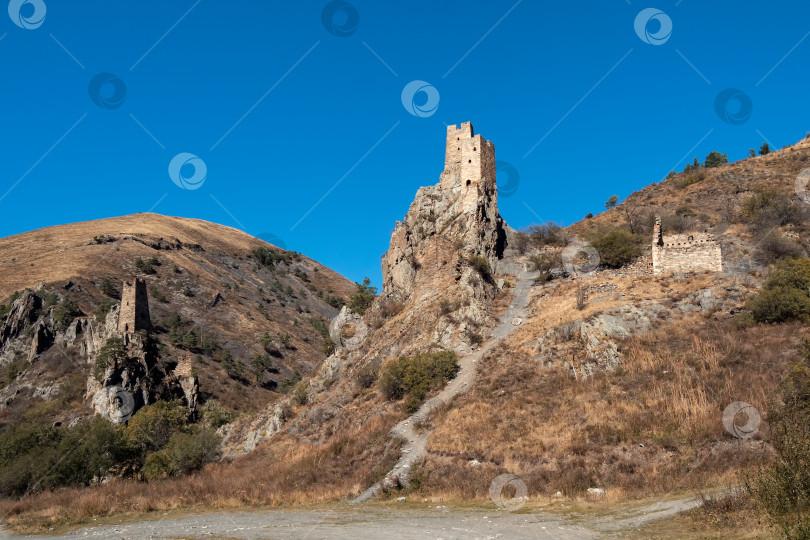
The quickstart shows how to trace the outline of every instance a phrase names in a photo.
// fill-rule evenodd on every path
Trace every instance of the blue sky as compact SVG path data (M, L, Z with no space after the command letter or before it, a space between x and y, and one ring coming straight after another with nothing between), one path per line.
M324 2L187 0L122 2L94 0L13 0L0 23L0 123L0 235L6 236L46 226L146 211L210 220L255 234L268 233L358 282L367 274L379 285L381 259L396 220L402 219L418 187L436 183L443 166L445 124L472 121L477 131L495 143L497 157L520 175L512 195L499 199L501 215L515 228L550 219L567 225L599 210L612 193L622 197L717 149L736 161L767 140L776 148L797 141L809 130L810 5L805 2L726 2L609 0L571 2L444 0ZM425 93L403 100L402 91L411 81L424 81L435 89L439 106L424 103ZM737 97L716 105L717 96L731 87ZM173 183L168 164L178 157Z

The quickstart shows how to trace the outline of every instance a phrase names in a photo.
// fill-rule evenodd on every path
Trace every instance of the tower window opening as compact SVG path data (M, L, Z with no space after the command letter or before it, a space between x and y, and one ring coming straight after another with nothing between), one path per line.
M471 180L467 180L466 184L467 186L471 185Z

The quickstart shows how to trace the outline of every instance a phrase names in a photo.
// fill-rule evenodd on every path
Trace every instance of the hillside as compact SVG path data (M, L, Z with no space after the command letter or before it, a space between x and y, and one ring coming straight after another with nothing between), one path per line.
M4 260L0 287L23 288L40 279L89 313L102 301L101 280L139 275L134 258L158 257L157 274L142 276L168 300L150 300L158 338L172 357L185 350L169 343L166 320L176 312L219 343L195 365L203 395L247 412L221 426L221 459L189 475L165 474L144 482L131 477L101 485L60 490L5 504L14 526L27 531L120 513L313 503L407 496L430 503L473 499L490 504L492 482L502 474L516 475L526 486L529 504L558 509L576 501L616 503L695 490L712 491L736 484L775 453L769 422L778 418L785 378L803 361L802 345L810 330L801 318L769 325L755 319L751 305L784 261L807 259L809 211L795 191L795 179L810 161L810 141L741 162L683 172L633 194L616 207L563 229L548 226L517 232L498 214L494 146L466 125L448 127L446 163L438 183L420 188L404 220L398 221L382 263L384 288L375 299L369 294L338 310L323 301L327 294L348 299L359 288L303 256L274 251L270 267L249 254L263 243L237 231L197 221L148 215L59 227L0 240ZM274 350L274 367L262 385L226 375L220 351L227 348L236 359ZM689 256L716 242L721 266L662 270L659 259L680 249ZM751 404L763 420L745 437L724 423L724 411L736 401ZM337 348L325 358L319 348L325 339L308 318L331 319L329 333ZM287 396L276 391L297 369L304 377ZM601 265L587 268L579 254L585 247L597 251ZM652 241L656 214L664 231L659 246ZM291 335L259 343L264 331ZM45 268L60 265L57 280Z
M150 214L135 215L52 227L0 239L0 304L10 305L9 297L29 288L55 308L69 298L78 307L75 319L95 319L99 304L118 304L123 281L141 277L147 284L150 311L163 362L173 363L183 356L192 355L200 389L200 405L211 399L236 412L254 411L279 398L279 385L291 378L312 373L324 359L324 338L311 321L326 324L337 312L338 298L347 299L354 289L353 283L305 256L276 249L284 255L274 267L260 263L252 253L256 249L275 250L273 246L237 230L203 221ZM14 422L14 417L36 406L43 391L54 397L61 386L70 404L47 414L49 420L67 422L88 413L80 403L82 382L75 377L87 377L87 368L47 356L27 369L23 358L3 355L6 378L1 391L5 405L0 413L0 423ZM253 357L271 353L273 367L257 381L250 372ZM190 331L198 338L191 345L181 342ZM43 367L54 367L46 377L41 372ZM266 332L273 342L261 343ZM179 325L171 319L179 315Z

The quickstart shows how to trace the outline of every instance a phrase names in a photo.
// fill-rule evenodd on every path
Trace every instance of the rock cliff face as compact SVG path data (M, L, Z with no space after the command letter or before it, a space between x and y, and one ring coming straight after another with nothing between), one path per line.
M141 407L159 400L184 399L193 412L198 392L196 376L179 377L169 367L160 361L154 344L146 335L134 334L123 336L118 332L119 320L119 305L115 306L100 320L95 317L65 315L56 304L47 307L43 299L46 294L58 299L58 293L26 290L13 302L8 316L0 329L0 366L13 367L18 373L10 383L0 391L0 410L13 406L18 399L26 400L31 390L35 394L58 392L70 375L86 377L85 400L96 412L111 421L119 423L127 420ZM100 353L114 339L119 339L120 351L99 362ZM60 372L52 373L54 364L62 367ZM76 418L64 418L69 422Z
M478 255L487 258L492 265L502 257L506 242L505 224L498 213L494 145L473 132L471 123L465 123L459 128L448 126L445 168L438 184L420 188L404 220L397 222L388 251L383 258L383 294L389 298L405 299L411 294L421 272L435 272L435 267L435 251L455 251L467 257Z

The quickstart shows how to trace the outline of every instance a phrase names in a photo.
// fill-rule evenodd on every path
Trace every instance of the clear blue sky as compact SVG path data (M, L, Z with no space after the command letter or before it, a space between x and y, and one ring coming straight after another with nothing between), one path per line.
M809 130L810 3L802 2L728 2L608 0L572 2L445 0L390 2L361 0L329 5L335 16L324 15L325 1L140 0L136 2L41 0L12 0L12 16L0 18L1 114L0 235L4 236L46 226L146 211L204 219L240 228L251 234L269 233L354 280L367 275L380 284L380 256L386 249L395 221L403 217L418 187L436 183L443 166L445 124L467 121L496 145L497 159L510 163L521 177L513 196L500 198L500 212L514 228L549 219L568 224L603 209L603 202L614 192L622 198L715 149L736 160L767 139L776 147L795 142ZM203 183L186 190L171 181L168 164L181 152L199 156L208 171ZM433 85L440 102L418 117L403 106L402 90L415 79ZM727 88L741 89L753 106L749 115L732 99L725 122L716 111L716 97ZM633 24L639 12L653 6L648 22L638 35ZM187 157L176 166L186 178L195 176ZM418 111L427 94L415 96Z

